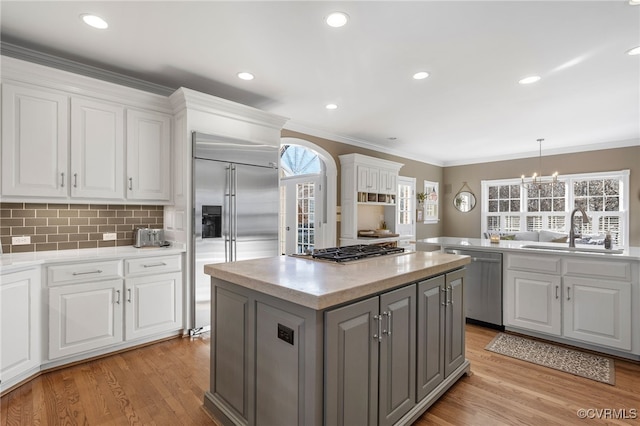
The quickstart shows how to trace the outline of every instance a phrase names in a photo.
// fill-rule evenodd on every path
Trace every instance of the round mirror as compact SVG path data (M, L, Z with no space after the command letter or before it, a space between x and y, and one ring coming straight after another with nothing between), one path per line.
M476 200L475 196L472 192L468 191L459 191L456 195L453 201L454 206L458 211L463 212L469 212L474 208L476 204Z

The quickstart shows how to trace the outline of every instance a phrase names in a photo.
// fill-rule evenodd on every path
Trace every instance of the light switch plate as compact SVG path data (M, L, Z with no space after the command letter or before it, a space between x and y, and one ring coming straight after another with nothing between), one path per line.
M24 236L20 237L12 237L12 245L26 245L31 244L30 236Z
M112 241L117 239L117 233L103 233L103 241Z

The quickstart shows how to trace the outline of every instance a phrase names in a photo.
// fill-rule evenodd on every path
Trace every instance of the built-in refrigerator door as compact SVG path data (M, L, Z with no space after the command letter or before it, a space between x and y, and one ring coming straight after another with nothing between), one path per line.
M192 311L195 315L194 330L210 325L210 315L211 293L210 276L204 273L204 265L214 263L222 263L230 260L230 243L229 216L230 202L229 197L230 167L229 163L208 160L194 159L194 193L195 197L194 206L194 268L192 272L194 283L192 302Z
M241 164L234 164L235 172L232 184L235 194L232 198L234 205L233 223L232 227L235 232L233 251L233 260L243 260L269 257L278 255L278 224L279 202L278 172L276 168L252 166Z

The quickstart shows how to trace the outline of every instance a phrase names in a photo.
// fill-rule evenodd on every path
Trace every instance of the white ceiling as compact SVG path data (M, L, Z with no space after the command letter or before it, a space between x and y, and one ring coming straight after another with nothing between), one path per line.
M273 2L165 1L43 1L1 1L1 40L174 88L184 86L291 118L286 128L445 166L538 155L538 138L544 138L543 154L569 152L640 144L640 56L628 56L624 52L640 44L640 6L632 6L625 0L593 1L373 1L332 2L324 1ZM323 17L337 9L351 16L346 27L335 29L324 25ZM110 27L102 32L84 25L78 15L89 12L107 19ZM542 80L527 87L516 83L521 77L539 74ZM238 80L236 73L247 70L257 75L254 81ZM417 82L410 77L418 70L427 70L431 77ZM327 111L324 104L338 103L338 110Z

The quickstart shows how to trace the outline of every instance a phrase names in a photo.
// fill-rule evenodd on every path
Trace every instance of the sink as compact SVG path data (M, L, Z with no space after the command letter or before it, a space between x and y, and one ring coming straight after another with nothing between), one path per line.
M577 247L557 246L559 247L544 245L524 245L520 248L556 251L567 252L574 253L572 252L583 253L590 253L613 254L621 254L625 251L621 249L607 249L601 248L581 247Z

